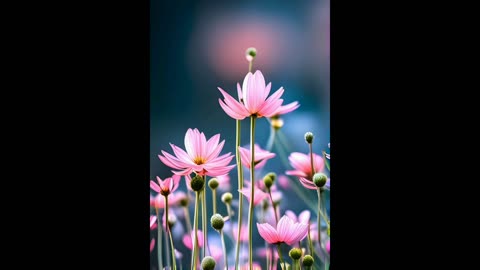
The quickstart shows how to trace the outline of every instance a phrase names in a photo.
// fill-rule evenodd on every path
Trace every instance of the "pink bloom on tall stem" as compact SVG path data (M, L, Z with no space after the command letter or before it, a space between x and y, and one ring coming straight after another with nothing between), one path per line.
M303 186L309 189L317 189L316 185L313 183L312 179L313 175L311 165L310 155L297 152L292 152L289 157L290 164L295 170L286 171L287 175L297 176ZM324 161L322 157L316 154L313 154L315 174L324 170Z
M189 234L185 234L182 239L183 243L188 249L193 250L193 244L194 232L193 230L189 236ZM204 240L202 231L200 230L197 231L198 246L199 248L203 247Z
M308 225L304 223L295 223L288 216L284 215L280 220L275 228L267 223L261 224L257 223L258 231L261 237L270 244L274 244L285 243L289 245L295 244L304 239L307 235L308 229Z
M291 218L294 222L299 222L303 223L308 224L310 220L311 214L309 210L305 210L300 213L298 217L297 216L294 212L290 210L286 210L285 215L286 215Z
M268 193L263 192L262 190L255 186L254 189L254 206L258 205L261 201L269 197ZM249 183L246 179L244 182L245 185L243 189L239 190L240 193L247 197L247 198L250 203L251 197L250 199L251 192L250 188L251 190L250 181Z
M266 165L267 160L272 158L276 156L275 154L263 149L257 144L254 145L255 155L255 169L263 168L262 167ZM241 155L241 160L243 165L250 169L251 165L251 154L250 147L247 148L239 147L240 157Z
M200 133L198 129L188 129L186 133L184 141L186 152L182 149L172 144L170 144L175 155L174 156L162 150L163 155L158 155L161 161L166 165L178 171L171 171L175 174L180 175L189 175L194 172L202 176L207 175L213 177L225 174L235 167L235 165L228 165L234 156L229 153L219 156L225 142L226 141L219 142L220 134L216 134L207 141L204 132Z
M263 117L270 117L275 116L280 109L283 102L280 98L284 91L283 87L279 88L275 93L268 97L271 89L271 83L265 86L265 80L261 71L257 70L253 75L250 71L244 79L242 87L241 89L239 84L237 84L237 89L239 101L235 99L219 87L218 87L224 98L224 100L219 99L219 103L223 110L231 117L238 120L241 120L252 115L256 115L258 118Z
M165 196L167 196L171 193L172 193L177 189L179 185L180 177L179 175L172 175L174 176L164 179L166 180L161 180L161 178L157 176L156 178L159 184L155 183L154 181L150 180L150 185L151 189Z

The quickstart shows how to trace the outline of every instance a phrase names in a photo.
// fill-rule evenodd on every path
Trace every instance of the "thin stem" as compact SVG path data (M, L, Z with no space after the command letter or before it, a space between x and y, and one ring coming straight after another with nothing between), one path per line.
M311 164L312 180L313 182L313 175L315 174L314 159L312 148L312 144L310 143L309 142L310 158Z
M198 257L197 259L198 253L198 241L197 237L198 229L198 216L199 198L199 194L197 190L195 193L194 222L193 250L191 260L191 266L192 266L191 270L197 270L197 265Z
M162 239L162 233L161 233L163 229L162 228L161 219L160 217L158 208L155 208L157 216L157 234L158 232L157 239L157 247L158 257L159 269L163 269L162 246L163 246Z
M273 198L272 197L270 188L268 188L268 192L272 206L273 210L274 210L274 214L276 223L274 224L278 224L278 219L277 214L276 205L273 201Z
M241 158L239 149L241 141L241 121L236 119L236 160L238 180L238 186L240 190L243 189L244 180L243 177L243 167L241 162ZM235 268L238 269L239 258L240 244L241 243L240 238L240 234L242 222L243 212L243 195L239 193L239 199L238 228L237 233L238 233L237 237L238 241L236 243Z
M203 259L206 255L206 251L208 248L207 229L208 231L207 224L207 212L206 193L206 176L207 175L203 176L204 180L204 184L205 182L202 192L202 228L204 236L204 243L202 251L202 257ZM208 253L211 254L211 252Z
M230 203L227 203L226 205L227 209L227 213L228 213L229 220L231 219L233 215L232 214L231 206Z
M184 209L185 220L187 225L187 229L190 236L191 234L192 228L189 214L189 210L188 206L183 207Z
M224 259L225 269L228 269L228 262L227 253L224 237L223 230L220 230L221 241L222 243L222 247L224 255Z
M309 220L308 227L308 232L307 236L309 247L309 253L312 254L313 254L314 251L312 242L311 238L310 229L310 222Z
M213 208L213 214L217 213L217 209L216 205L217 207L216 200L216 189L213 189L212 192Z
M250 171L251 190L250 197L250 205L248 214L249 232L249 269L253 269L253 248L252 244L253 240L253 220L254 216L253 215L254 203L255 177L254 179L255 173L254 175L255 167L255 155L254 151L255 137L254 138L255 132L255 124L256 114L251 116L250 139L250 150L251 154Z
M270 129L270 133L266 148L266 150L270 152L272 150L275 139L275 137L276 129L272 127Z
M249 60L249 72L251 72L252 71L253 61L252 59L250 62Z
M281 262L283 265L283 270L286 270L286 266L282 255L280 245L282 244L277 244L277 249L279 256L279 258Z
M172 259L173 270L177 270L176 269L175 251L174 247L169 224L168 220L169 216L168 210L169 212L168 201L168 196L165 196L165 206L166 224L166 230L168 237L169 235L170 240Z

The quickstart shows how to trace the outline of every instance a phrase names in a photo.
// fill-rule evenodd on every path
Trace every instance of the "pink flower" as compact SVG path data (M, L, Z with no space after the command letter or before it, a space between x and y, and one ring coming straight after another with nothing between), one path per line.
M192 231L190 235L186 234L184 235L182 240L184 245L188 248L188 249L193 250L193 243L194 235L194 231ZM200 248L203 246L204 239L203 238L203 234L201 230L198 230L197 233L198 244Z
M272 158L275 157L275 154L261 148L260 147L260 146L256 144L254 145L255 155L255 169L257 169L261 168L266 164L267 160ZM250 147L247 148L239 147L239 150L241 158L242 164L245 166L249 169L251 168L251 154Z
M289 160L291 165L295 170L286 171L286 175L291 175L299 177L301 184L305 187L309 189L317 189L316 185L313 183L312 179L313 175L311 166L310 155L296 152L290 153ZM319 172L323 171L324 167L324 161L322 157L316 154L313 154L315 172Z
M229 153L219 156L225 142L224 140L219 144L220 134L216 134L207 141L204 132L200 133L197 129L188 129L184 140L186 151L172 144L170 144L175 155L175 157L162 150L164 156L159 155L160 160L166 165L172 168L181 171L171 171L175 174L180 175L188 175L194 172L202 176L206 175L214 177L228 173L236 165L228 165L234 156Z
M284 215L279 221L276 229L267 223L261 224L257 223L258 232L268 243L273 244L285 243L289 245L295 244L304 239L307 235L308 229L308 225L303 223L294 223L288 216Z
M151 215L150 218L150 229L153 230L156 228L157 228L157 222L156 224L157 217L155 215Z
M279 175L278 178L278 182L280 186L284 189L289 189L290 187L290 181L288 177L284 175Z
M177 189L179 185L180 177L179 175L173 175L172 177L166 178L166 179L162 181L160 177L157 176L156 178L159 184L158 186L154 181L150 180L150 187L155 191L165 196L167 196L171 193L172 193Z
M268 193L263 192L262 190L255 186L254 189L254 206L258 205L264 199L269 197ZM251 197L250 199L251 191L251 187L249 182L245 180L244 183L245 183L245 187L243 189L239 190L240 193L247 197L247 198L250 203Z
M285 114L291 112L295 110L300 106L297 101L296 101L289 104L282 106L278 108L274 115L276 116Z
M294 212L288 210L284 213L289 217L295 222L300 222L306 224L308 224L309 223L311 214L310 211L306 210L303 211L299 214L298 219Z
M236 100L222 89L218 87L224 98L224 100L219 99L220 107L231 117L238 120L241 120L248 116L255 115L259 118L264 116L269 117L275 116L280 109L283 102L280 98L284 91L283 87L279 88L274 94L267 98L271 89L271 82L265 87L265 80L262 73L258 70L253 74L250 72L247 74L243 82L242 89L238 83L237 86L237 91L240 102ZM290 109L289 106L286 110Z
M248 232L248 225L243 223L240 229L240 241L248 241L249 237ZM235 241L238 241L238 224L235 224L232 229L233 233L233 234Z
M150 252L152 252L155 246L155 238L152 238L150 244Z
M158 195L154 197L150 196L150 206L157 209L161 209L165 208L165 196L158 194ZM168 202L169 206L175 206L179 205L180 200L186 197L185 193L181 191L177 191L176 193L173 193L169 195Z
M330 240L327 240L326 245L326 250L330 255Z
M219 184L218 189L222 191L226 191L230 190L231 186L230 185L230 178L228 174L224 174L216 177Z

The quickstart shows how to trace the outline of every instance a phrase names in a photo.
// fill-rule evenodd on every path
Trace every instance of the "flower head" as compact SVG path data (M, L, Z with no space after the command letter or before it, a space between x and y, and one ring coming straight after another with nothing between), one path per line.
M283 87L279 88L275 93L268 97L271 89L271 83L265 86L265 80L262 73L258 70L253 74L249 72L244 79L242 87L241 89L239 84L237 84L237 91L240 102L236 100L222 89L218 87L224 98L224 100L219 99L220 105L227 115L237 120L241 120L249 116L254 115L259 118L262 117L271 117L277 115L279 112L291 110L291 104L284 106L288 108L281 109L283 101L284 100L280 98L284 91Z
M155 191L165 196L167 196L171 193L172 193L177 189L179 185L180 177L179 175L173 175L172 177L166 178L166 179L162 181L160 177L157 176L156 178L159 184L155 183L154 181L150 180L150 187Z
M275 154L263 149L257 144L254 145L255 157L255 169L263 168L262 167L266 165L267 160L272 158L275 157ZM251 152L249 148L247 148L239 147L239 150L241 158L242 164L248 168L249 170L251 167Z
M263 192L262 190L255 186L254 189L254 203L255 207L257 205L263 200L269 196L268 193ZM243 189L239 190L240 193L247 197L247 198L250 203L251 197L250 199L251 191L251 187L249 182L245 180L245 186Z
M309 155L297 152L290 153L289 160L291 165L295 170L286 171L287 175L297 176L303 186L309 189L317 189L317 186L313 183L312 179L313 175L311 165L310 157ZM313 154L315 172L319 172L323 171L324 167L324 161L322 157L316 154Z
M186 151L172 144L170 144L175 155L175 157L162 150L163 156L159 155L160 160L166 165L178 171L171 171L175 174L180 175L189 175L194 172L202 176L206 175L214 177L225 174L235 167L235 165L228 165L234 156L229 153L219 156L225 142L226 141L219 142L220 134L216 134L207 141L204 132L200 133L198 129L188 129L186 133L184 141Z
M291 219L288 216L284 215L279 221L276 229L267 223L261 224L257 223L258 232L268 243L273 244L285 243L289 245L292 245L302 240L306 237L308 230L308 225L304 223L296 223Z

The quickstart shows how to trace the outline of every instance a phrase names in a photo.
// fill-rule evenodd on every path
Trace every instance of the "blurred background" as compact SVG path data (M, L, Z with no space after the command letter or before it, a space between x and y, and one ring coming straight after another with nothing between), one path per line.
M307 153L308 147L304 140L305 131L314 132L314 152L321 155L322 150L329 151L327 146L330 140L330 0L304 1L230 1L167 1L151 0L150 17L150 80L151 84L150 101L150 178L158 176L163 179L172 175L169 168L156 157L163 150L172 153L169 142L184 149L184 137L188 128L197 128L206 134L207 139L219 132L226 141L223 153L231 152L235 155L235 120L224 113L217 100L222 96L216 87L220 87L235 97L237 81L241 84L248 71L248 63L245 57L245 50L249 47L257 48L257 56L253 64L253 70L261 70L267 83L272 82L272 93L283 86L286 91L283 95L284 105L297 100L301 104L297 110L282 117L285 123L281 131L288 141L290 150ZM271 128L265 118L259 118L256 130L256 142L265 149ZM277 156L268 162L264 170L281 174L287 169ZM242 122L242 145L248 145L249 131L249 120ZM232 194L237 198L236 169L231 171ZM298 214L305 206L298 202L289 208ZM188 267L190 255L179 242L178 249L187 254L184 267ZM284 200L296 202L293 193L284 193ZM312 200L316 201L316 192L312 191ZM179 186L185 191L185 183ZM220 203L219 208L223 211L224 206Z

